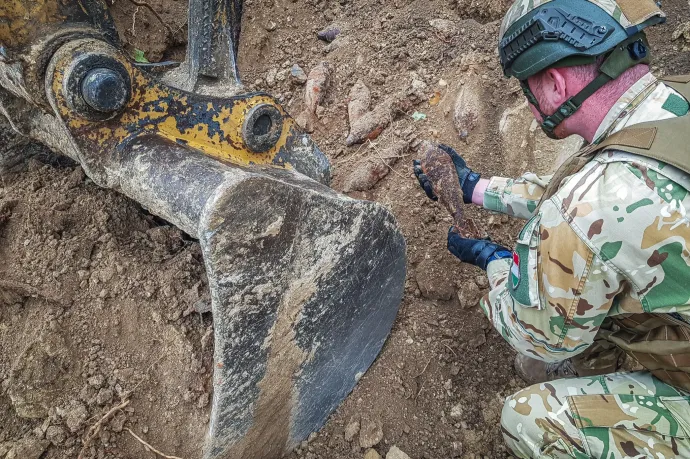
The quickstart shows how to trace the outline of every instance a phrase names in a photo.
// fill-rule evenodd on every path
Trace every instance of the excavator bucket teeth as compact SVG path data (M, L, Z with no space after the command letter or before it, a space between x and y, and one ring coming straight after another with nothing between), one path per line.
M102 0L81 0L77 14L89 13L91 23L67 22L63 30L56 19L40 23L40 38L27 31L0 61L0 113L9 117L13 127L79 162L94 183L120 191L200 241L210 286L215 339L212 411L204 451L204 459L279 458L319 428L355 386L380 351L392 327L402 296L406 276L405 241L391 213L379 204L351 199L328 188L331 167L326 157L272 96L262 93L242 93L235 61L241 0L191 0L195 23L210 24L215 28L189 45L187 64L159 79L132 62L119 50ZM17 0L6 22L30 25L44 16L27 17L20 7L30 1ZM70 8L70 1L40 0L41 7ZM224 47L226 55L205 49L203 44ZM214 78L224 97L211 96ZM29 53L21 60L11 58L20 49Z

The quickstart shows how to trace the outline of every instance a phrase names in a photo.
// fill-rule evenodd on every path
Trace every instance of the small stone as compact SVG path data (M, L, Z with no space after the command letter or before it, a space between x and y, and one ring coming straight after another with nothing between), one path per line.
M445 301L450 300L455 293L455 288L452 280L449 276L447 270L432 259L423 259L415 269L415 277L420 291L423 297L433 300L441 300Z
M362 419L359 439L359 443L362 448L370 448L377 445L383 438L383 425L381 419L370 420L372 419Z
M307 75L304 71L298 64L294 64L290 71L290 81L295 84L300 85L304 85L307 81Z
M102 406L110 403L112 400L114 396L113 390L108 388L102 388L98 393L96 397L96 400L97 404Z
M489 283L488 278L484 275L479 275L475 277L475 282L477 286L481 289L485 289L489 287Z
M122 431L126 420L126 415L122 412L118 412L111 421L110 424L110 430L113 432L118 433Z
M208 393L204 393L199 396L197 403L197 407L201 409L201 408L205 408L209 404L210 400L210 394Z
M478 331L476 336L472 337L468 342L469 346L476 349L486 343L486 338L483 332L484 331Z
M410 459L410 457L396 446L395 445L390 448L390 449L386 455L386 459Z
M99 374L88 378L88 380L87 380L90 386L97 388L101 388L104 384L106 379L103 375Z
M317 38L326 42L329 43L333 42L341 33L341 29L337 26L331 25L317 33Z
M452 447L451 453L451 457L455 458L460 457L462 457L463 453L463 446L461 442L457 441L453 441L451 444L451 449Z
M277 74L278 72L276 68L273 68L269 69L265 77L266 83L269 87L273 87L276 83Z
M475 282L465 282L458 292L458 299L460 303L460 307L463 309L469 309L477 305L481 297L481 293L479 288Z
M379 453L375 450L370 448L370 449L367 450L364 455L364 459L381 459L381 457Z
M457 364L452 364L450 368L450 373L452 376L456 376L459 374L460 370L460 366Z
M63 427L59 426L51 425L53 426L49 426L46 432L46 439L52 443L52 444L57 446L62 444L66 440L67 435Z
M458 34L459 31L455 21L444 19L434 19L429 21L430 25L446 38L450 38Z
M354 438L360 431L360 424L359 420L355 419L351 419L351 421L346 425L345 430L344 437L346 441L351 442Z
M45 452L50 443L49 441L33 437L26 437L16 443L12 449L5 456L6 459L39 459L41 455Z
M458 403L451 408L450 413L450 417L457 419L462 418L464 410L462 403Z
M80 402L72 402L71 408L66 412L65 417L65 422L69 430L73 433L78 431L81 427L88 416L88 412L85 406Z

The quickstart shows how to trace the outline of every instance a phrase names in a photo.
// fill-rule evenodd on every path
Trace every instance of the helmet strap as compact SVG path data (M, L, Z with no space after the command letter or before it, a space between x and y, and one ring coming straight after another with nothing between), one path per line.
M648 44L644 33L637 33L621 43L608 53L599 70L600 74L576 95L570 98L565 102L551 115L544 114L536 97L531 90L526 79L520 82L524 93L528 100L539 112L543 120L541 127L549 138L558 139L554 130L567 119L577 112L585 101L606 84L616 79L629 69L638 64L647 64L651 62ZM558 64L553 67L557 68Z

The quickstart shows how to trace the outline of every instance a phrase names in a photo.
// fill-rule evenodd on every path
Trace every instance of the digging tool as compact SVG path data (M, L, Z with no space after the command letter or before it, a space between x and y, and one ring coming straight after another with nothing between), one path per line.
M274 98L264 93L243 93L237 68L237 54L242 7L240 0L190 0L187 61L171 71L155 74L125 56L106 6L101 0L17 0L0 4L0 109L15 129L78 161L95 184L118 190L200 241L210 284L215 337L214 396L203 458L273 458L281 456L322 426L331 412L342 402L379 353L392 326L402 296L405 277L405 243L393 216L382 206L340 195L329 188L330 164L324 155Z

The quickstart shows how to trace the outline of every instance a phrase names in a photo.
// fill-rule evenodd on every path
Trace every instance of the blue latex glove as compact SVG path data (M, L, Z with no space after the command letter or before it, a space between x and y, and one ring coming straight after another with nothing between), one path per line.
M489 263L499 259L512 258L512 251L504 247L487 240L468 239L464 238L451 227L448 234L448 250L459 259L463 262L474 265L484 270L486 270Z
M455 166L456 171L463 194L463 200L465 204L471 204L473 192L481 176L470 169L463 158L452 148L442 144L437 147L450 156ZM438 201L438 197L434 194L433 184L423 170L422 162L418 160L413 161L414 172L422 188L430 199L434 201Z

